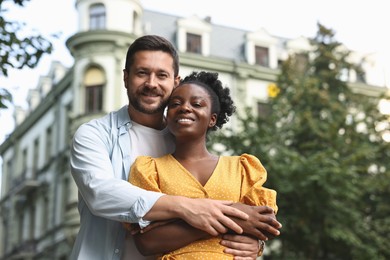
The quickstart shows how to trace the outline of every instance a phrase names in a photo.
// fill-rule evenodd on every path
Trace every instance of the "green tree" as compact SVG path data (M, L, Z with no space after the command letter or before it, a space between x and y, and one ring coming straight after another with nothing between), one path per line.
M4 7L8 2L13 1L15 5L23 7L25 3L30 0L0 0L0 58L1 56L0 65L0 77L4 76L7 77L9 69L22 69L25 67L33 68L37 66L43 54L52 52L52 43L38 33L32 32L27 36L23 35L23 28L25 28L25 24L17 21L7 21L4 15L8 10ZM12 95L4 86L0 86L0 109L3 109L7 108L7 103L12 102Z
M226 135L213 136L213 141L223 143L235 154L250 153L258 156L268 171L267 187L276 189L278 193L279 219L283 223L282 234L276 241L280 241L280 247L272 252L268 259L390 259L390 185L390 145L382 138L385 131L389 131L389 118L378 111L379 97L372 97L354 93L345 81L341 80L345 71L353 69L363 78L359 69L348 62L349 53L341 48L341 44L334 40L334 32L318 23L318 33L312 40L313 51L292 56L283 64L277 82L280 93L269 102L271 114L263 119L251 115L240 119L242 129L238 132L231 131Z

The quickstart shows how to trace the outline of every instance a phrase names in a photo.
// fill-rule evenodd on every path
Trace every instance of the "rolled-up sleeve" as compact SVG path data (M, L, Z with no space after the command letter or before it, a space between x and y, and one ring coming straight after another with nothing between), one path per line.
M92 214L102 217L117 221L135 223L140 222L144 227L148 222L143 222L142 217L152 208L154 204L163 194L158 192L146 191L129 183L123 173L126 169L123 169L122 161L113 164L111 160L112 156L121 156L119 148L115 148L117 140L109 127L99 123L99 121L82 125L76 132L72 142L70 163L71 167L71 173L82 197ZM114 170L119 168L120 170Z

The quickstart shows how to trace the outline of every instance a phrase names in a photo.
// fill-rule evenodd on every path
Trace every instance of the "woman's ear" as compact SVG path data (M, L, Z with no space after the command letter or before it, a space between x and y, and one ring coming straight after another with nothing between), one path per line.
M217 114L215 113L213 113L210 118L209 127L210 128L214 127L216 125L217 121Z

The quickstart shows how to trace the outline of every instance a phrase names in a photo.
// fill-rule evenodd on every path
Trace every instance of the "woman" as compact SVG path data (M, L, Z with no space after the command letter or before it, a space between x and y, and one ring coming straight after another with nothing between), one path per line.
M235 110L229 89L223 87L217 73L195 72L185 78L173 92L168 103L167 120L167 126L175 137L176 149L174 153L158 158L147 156L138 157L131 170L129 181L133 184L148 190L158 191L168 194L185 196L195 198L211 198L221 200L228 200L254 206L265 205L272 207L276 215L276 191L262 187L266 180L266 171L259 160L253 156L245 153L240 156L218 156L209 152L206 146L208 132L220 129L227 121ZM148 250L155 241L167 249L166 253L160 257L164 259L233 259L232 255L224 253L224 247L220 244L221 236L211 237L203 232L190 228L191 237L190 244L176 250L168 250L183 241L173 241L159 240L164 238L163 234L167 232L183 232L163 224L143 234L134 235L138 249L144 254L152 253ZM194 236L199 240L192 243ZM187 225L183 221L183 226Z

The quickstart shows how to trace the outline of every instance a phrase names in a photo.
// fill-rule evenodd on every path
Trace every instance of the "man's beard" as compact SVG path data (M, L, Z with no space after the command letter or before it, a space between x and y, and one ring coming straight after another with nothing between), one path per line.
M140 100L133 96L132 96L128 98L131 106L138 111L147 114L153 114L157 113L162 112L164 111L166 106L167 106L168 100L161 100L161 101L157 107L153 108L149 108L141 104Z

